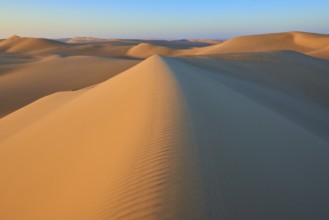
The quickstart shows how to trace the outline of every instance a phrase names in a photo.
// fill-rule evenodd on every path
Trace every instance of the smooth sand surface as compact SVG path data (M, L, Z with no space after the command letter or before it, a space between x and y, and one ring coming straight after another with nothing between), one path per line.
M325 174L328 167L329 141L319 136L305 125L293 120L285 114L279 114L272 106L282 104L273 102L272 105L266 105L259 101L257 94L252 94L253 87L245 87L243 92L230 84L230 78L221 77L216 73L205 71L185 65L174 59L166 58L167 62L176 75L188 106L192 131L191 135L194 139L202 179L203 195L207 215L206 219L325 219L328 215L327 203L329 199L329 191L327 187L329 183L329 178ZM328 112L321 117L328 123L329 116ZM315 114L317 109L313 107ZM328 138L328 130L325 131Z
M54 49L36 50L28 47L25 52L10 52L0 49L1 62L0 71L0 105L3 116L0 120L0 220L51 220L184 219L200 219L265 220L289 219L307 220L312 219L327 220L329 215L329 172L329 60L312 57L310 53L325 54L328 47L325 35L292 32L279 34L248 36L222 42L214 42L213 46L182 48L191 42L179 41L176 48L168 41L112 40L99 42L95 39L76 39L82 42L62 43ZM167 54L173 57L158 56L153 53ZM274 39L275 45L268 45Z

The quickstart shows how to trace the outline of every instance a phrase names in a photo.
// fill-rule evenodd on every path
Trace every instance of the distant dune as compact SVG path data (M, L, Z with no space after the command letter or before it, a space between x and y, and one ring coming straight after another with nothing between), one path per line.
M172 50L166 47L161 46L157 46L147 43L141 43L136 46L132 47L127 53L129 56L141 58L146 58L156 54L166 55L168 56L173 53Z
M63 43L56 41L46 39L38 38L32 38L20 37L15 35L7 39L0 42L0 50L13 53L25 53L34 52L46 49L52 49L57 48L64 45Z
M0 42L0 220L111 220L128 219L173 220L196 219L268 220L289 219L308 220L313 219L326 220L329 215L329 177L327 173L329 165L329 84L328 35L294 32L236 37L224 42L217 41L187 40L172 41L162 40L113 40L99 41L87 38L79 38L76 42L64 43L43 39L13 37Z
M286 33L267 34L259 35L254 35L238 37L229 40L221 44L209 47L200 52L200 54L211 54L226 53L249 52L265 51L280 50L292 50L303 53L307 54L311 54L316 51L326 48L329 44L329 35L314 34L310 33L296 32L290 32ZM312 55L322 57L327 57L329 54L319 54L315 53Z
M78 55L86 55L111 57L115 56L120 57L147 58L153 55L172 56L184 56L207 55L248 52L254 52L280 50L291 50L313 56L323 58L328 58L329 35L318 34L299 32L288 32L284 33L279 33L243 36L230 39L224 42L216 40L139 40L103 39L88 37L82 37L70 38L58 41L38 38L29 38L14 36L10 38L0 41L0 51L23 53L31 52L38 53L59 55L63 54L67 56Z
M74 37L76 38L72 38L66 41L68 43L86 43L99 42L103 42L108 40L104 39L91 37Z

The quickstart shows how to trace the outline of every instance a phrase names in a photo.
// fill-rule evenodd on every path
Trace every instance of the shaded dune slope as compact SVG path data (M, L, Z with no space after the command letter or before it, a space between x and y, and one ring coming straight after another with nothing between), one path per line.
M263 52L247 53L227 54L217 55L211 58L207 57L181 58L176 58L199 69L200 73L206 71L215 73L213 78L222 81L222 82L247 96L249 96L261 103L282 114L299 124L304 125L320 135L328 139L329 121L328 116L329 104L329 62L326 60L314 58L303 54L291 51L277 51L273 52Z
M325 207L329 197L329 191L326 186L329 182L329 178L324 174L329 164L327 159L329 154L328 141L321 138L307 128L301 126L283 114L279 114L270 107L258 101L257 97L251 95L245 96L246 91L241 92L227 83L228 79L217 77L214 73L192 68L186 65L179 65L175 59L168 59L169 64L176 76L186 98L195 136L205 193L207 211L209 219L325 219L329 213ZM328 114L326 114L324 120L328 120Z
M329 214L327 207L329 195L327 170L329 153L328 141L306 123L299 123L297 119L292 119L284 107L281 112L274 109L282 103L269 104L262 101L252 92L257 83L249 79L250 84L242 90L237 89L235 81L249 81L235 76L234 83L226 76L209 64L200 63L196 66L181 58L165 58L155 56L89 90L57 94L44 98L17 111L0 120L0 171L1 179L0 218L5 219L26 220L51 219L217 219L252 219L256 220L271 219L325 219ZM300 102L308 104L310 110L309 115L317 114L318 106L301 97L296 97ZM278 95L286 90L274 85L272 92ZM232 71L240 69L228 64ZM53 108L48 108L47 102L52 103ZM328 121L327 113L322 120ZM24 188L17 183L24 182Z

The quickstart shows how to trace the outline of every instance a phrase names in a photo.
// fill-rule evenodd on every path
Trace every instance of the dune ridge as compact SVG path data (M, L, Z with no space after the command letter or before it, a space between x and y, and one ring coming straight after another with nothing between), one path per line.
M22 129L14 135L13 133L1 139L1 173L3 181L1 187L1 218L28 219L95 219L133 219L137 218L150 219L179 219L183 216L191 216L191 219L200 219L200 212L189 214L187 210L200 210L198 200L190 196L187 200L182 193L189 189L197 194L198 185L189 182L195 173L190 166L184 165L189 158L181 162L182 148L189 142L184 136L185 131L181 113L182 108L175 81L160 57L152 57L141 64L85 92L72 100L69 98L62 107L53 110L45 117L28 125L20 126L24 121L24 111L33 112L34 106L38 109L47 106L46 101L34 103L0 120L2 130L13 124ZM23 181L24 175L16 175L28 171L30 178L25 181L24 191L17 189L12 181L18 182ZM39 182L47 181L36 198L34 192ZM22 200L8 202L11 197L22 193ZM55 214L50 210L60 205L60 207ZM20 212L13 213L11 207L15 206ZM122 96L128 98L131 102L122 101ZM69 120L71 125L62 127ZM48 174L55 175L48 181ZM34 146L26 150L26 144ZM21 163L12 163L13 159ZM41 206L43 211L37 211Z

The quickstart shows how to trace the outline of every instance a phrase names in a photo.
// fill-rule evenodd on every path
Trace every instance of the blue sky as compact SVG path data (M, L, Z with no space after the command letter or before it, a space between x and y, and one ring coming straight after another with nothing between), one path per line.
M109 38L217 38L224 39L239 35L274 32L295 31L303 31L323 33L329 33L329 0L314 0L310 1L300 0L253 1L233 0L219 1L207 0L200 1L174 0L87 0L83 1L73 0L0 0L0 38L4 38L14 34L25 36L58 38L62 37L83 36L89 36Z

